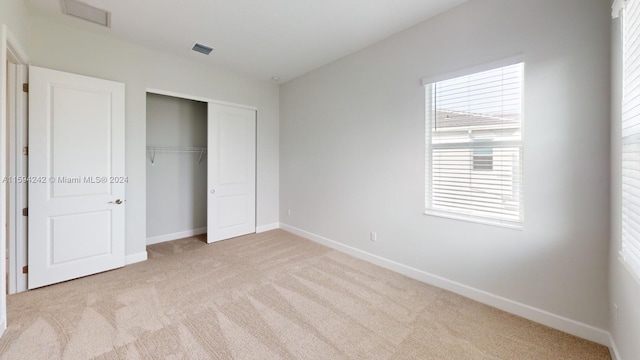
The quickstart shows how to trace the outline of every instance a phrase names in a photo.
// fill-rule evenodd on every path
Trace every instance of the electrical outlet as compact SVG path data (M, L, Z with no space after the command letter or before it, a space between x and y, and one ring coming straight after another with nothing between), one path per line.
M375 232L371 232L370 235L370 239L372 242L376 242L377 240L377 233Z
M618 315L619 311L618 306L615 302L613 305L614 315L613 313L614 317L614 320L617 321L618 319Z
M287 215L290 216L291 216L291 211L289 208L287 211Z

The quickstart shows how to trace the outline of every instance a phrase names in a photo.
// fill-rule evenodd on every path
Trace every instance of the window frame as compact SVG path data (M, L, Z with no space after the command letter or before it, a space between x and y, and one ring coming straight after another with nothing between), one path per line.
M514 56L465 68L461 70L423 78L422 83L425 93L425 115L424 119L425 131L425 203L424 215L440 217L519 230L524 230L524 153L525 135L524 126L525 100L524 77L526 65L524 54L519 54ZM473 74L509 66L522 63L521 103L520 141L493 141L494 144L504 146L514 145L519 147L520 180L519 185L519 220L515 221L511 220L475 215L461 212L446 211L433 208L432 190L433 173L431 163L432 150L436 147L432 143L433 136L431 124L433 120L432 107L431 84ZM473 146L466 145L471 151L473 156ZM482 172L488 170L475 170L472 166L472 171ZM492 158L495 153L493 148Z
M627 185L624 180L628 177L631 181L640 179L640 176L625 176L625 173L638 172L631 166L625 166L625 162L637 162L632 154L639 151L624 151L629 147L640 148L640 124L635 124L625 128L628 122L640 119L640 114L635 114L627 117L626 112L629 98L640 102L640 89L636 82L634 92L627 90L627 78L626 69L633 66L626 63L627 57L627 34L628 28L640 29L640 0L616 0L612 7L612 18L621 18L621 65L622 75L621 80L620 125L620 132L617 136L620 143L620 162L616 165L620 173L620 241L619 260L636 281L640 284L640 234L634 234L639 230L632 224L640 222L640 214L634 212L627 204L632 196L630 192L640 190L640 186ZM635 16L633 24L627 24L627 11L630 6L634 6ZM640 66L640 59L636 54L633 68ZM637 37L631 41L640 41L640 30L636 30ZM628 76L633 78L633 73ZM627 156L632 157L630 160Z

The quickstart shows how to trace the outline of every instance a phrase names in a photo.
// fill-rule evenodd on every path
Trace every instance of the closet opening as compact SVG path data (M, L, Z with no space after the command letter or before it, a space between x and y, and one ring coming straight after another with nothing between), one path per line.
M148 90L146 98L147 103L146 140L146 217L147 245L195 236L208 243L224 240L256 232L256 151L257 111L254 107L198 98L184 97L167 92Z
M146 194L147 198L146 213L147 245L203 234L203 241L206 241L207 225L207 109L208 103L204 102L151 93L147 93L146 150L147 155L146 168Z

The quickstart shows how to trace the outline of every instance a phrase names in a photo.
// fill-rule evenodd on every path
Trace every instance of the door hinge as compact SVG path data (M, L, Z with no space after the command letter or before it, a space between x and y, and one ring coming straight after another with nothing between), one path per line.
M22 211L22 215L24 216L28 216L28 208L23 208Z
M28 264L27 266L23 266L22 271L23 274L27 274L28 272Z
M23 153L23 155L29 155L29 148L27 147L23 147L22 151Z
M24 83L22 89L23 87L23 92L28 93L29 91L29 85L28 83Z

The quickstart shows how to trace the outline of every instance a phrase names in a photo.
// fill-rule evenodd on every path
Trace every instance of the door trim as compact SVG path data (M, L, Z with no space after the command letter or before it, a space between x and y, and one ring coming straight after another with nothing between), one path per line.
M2 25L3 41L6 47L7 56L17 64L28 65L29 59L24 49L19 42L12 32L10 31L6 25Z
M145 92L149 93L168 96L190 100L229 106L251 110L258 111L257 107L223 101L202 97L185 94L169 91L161 90L157 89L147 88Z
M28 72L27 65L29 60L21 45L7 27L3 25L3 42L6 47L6 62L17 66L14 80L15 86L8 87L10 92L6 96L6 104L8 108L8 113L14 115L7 119L3 126L9 129L8 138L9 142L1 145L5 151L9 151L9 173L2 176L27 175L19 170L26 169L26 161L21 155L24 144L23 135L26 128L27 116L25 94L19 90L21 83L28 83ZM7 207L11 213L4 215L8 231L9 255L8 277L9 283L9 294L27 291L27 274L23 274L22 268L27 265L27 237L25 220L21 215L22 208L26 208L26 184L19 184L10 182L9 192L5 198L11 206ZM6 73L3 81L12 81ZM2 110L3 116L7 112Z
M11 177L20 176L27 176L27 159L22 150L27 144L27 117L28 95L22 91L22 84L27 83L28 70L26 65L21 65L10 63L9 99L8 140L7 149L9 153L8 159L9 163L7 176ZM10 204L8 217L9 221L7 225L9 240L9 295L27 290L27 275L20 270L27 265L27 218L23 216L22 209L27 208L27 183L12 181L9 185L7 197Z
M13 63L26 64L28 61L26 54L17 39L5 24L0 27L0 129L7 130L7 116L9 101L7 90L8 79L7 66L9 62ZM7 230L0 230L0 237L0 335L4 333L7 325L6 300L6 285L7 273L6 258ZM6 225L9 225L7 210L8 205L6 186L0 186L0 225L4 225L0 229L6 229ZM6 171L7 165L5 162L8 146L5 137L0 137L0 178L4 178L7 174ZM10 239L9 244L12 245L15 239ZM15 271L15 268L10 268L9 272Z

